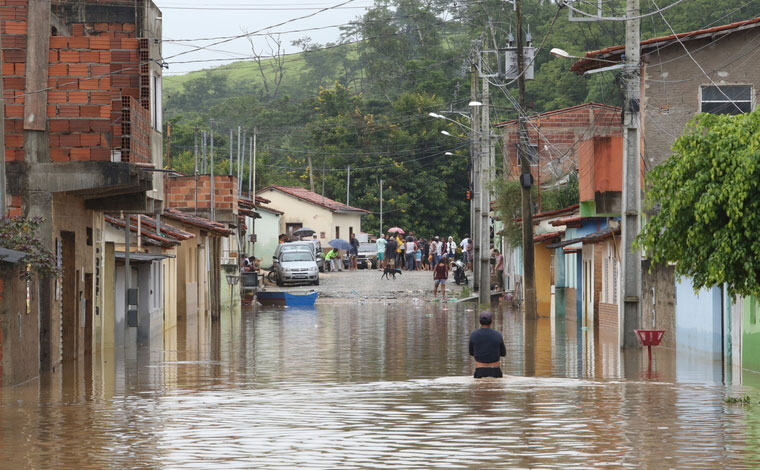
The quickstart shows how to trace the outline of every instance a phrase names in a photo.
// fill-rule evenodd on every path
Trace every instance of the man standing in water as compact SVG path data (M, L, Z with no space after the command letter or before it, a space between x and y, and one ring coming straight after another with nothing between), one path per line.
M485 311L481 313L479 321L481 328L472 332L469 341L469 354L474 357L476 368L474 374L474 378L499 378L504 377L500 368L500 357L506 356L506 350L503 338L501 333L491 328L493 317L491 312Z

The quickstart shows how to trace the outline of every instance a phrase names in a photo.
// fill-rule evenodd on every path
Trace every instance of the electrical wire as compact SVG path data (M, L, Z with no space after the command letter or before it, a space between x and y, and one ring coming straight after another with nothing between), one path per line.
M631 17L609 17L599 16L587 13L572 6L573 0L567 0L562 4L574 12L587 17L591 18L596 21L625 21L645 18L659 14L683 2L685 0L676 0L670 5L661 9L658 7L657 11ZM592 4L593 6L597 6L596 4Z

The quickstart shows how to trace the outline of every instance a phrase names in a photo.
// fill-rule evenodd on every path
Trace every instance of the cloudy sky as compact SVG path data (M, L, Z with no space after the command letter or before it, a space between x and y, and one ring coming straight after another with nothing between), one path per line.
M153 0L162 11L163 25L163 55L170 66L165 75L174 75L216 66L238 59L251 56L251 46L247 38L231 39L245 33L283 32L280 36L285 53L299 52L300 48L291 45L291 41L307 36L317 43L324 43L337 40L340 33L338 26L351 22L373 4L373 0L218 0ZM264 35L253 36L256 51L264 56L270 52Z

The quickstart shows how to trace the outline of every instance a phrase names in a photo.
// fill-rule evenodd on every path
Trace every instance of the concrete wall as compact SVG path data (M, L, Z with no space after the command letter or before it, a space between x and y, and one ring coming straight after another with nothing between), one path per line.
M743 304L743 313L741 355L741 360L743 368L760 372L760 308L758 301L755 297L748 297L741 300Z
M722 357L721 298L721 289L717 287L710 289L703 289L695 293L689 279L676 280L675 289L676 296L675 321L675 331L669 331L665 334L676 335L676 350L692 351L708 355L711 359L718 360ZM645 325L647 329L650 325Z
M551 313L551 302L552 270L551 266L553 250L545 248L548 243L536 244L534 249L535 265L535 278L537 305L537 314L548 317Z
M700 63L717 85L753 85L753 93L757 94L760 89L760 69L753 60L740 60L749 50L753 50L758 33L757 27L743 31L736 31L717 40L711 37L683 42L695 60L685 53L682 46L675 42L659 48L654 52L642 57L643 66L641 96L643 113L642 128L645 146L642 151L649 159L648 166L660 164L671 154L670 150L676 137L682 135L685 125L700 109L700 86L713 84L695 64Z
M13 385L21 383L37 376L39 372L39 335L37 282L28 283L18 278L24 268L23 264L0 263L0 378L2 385Z
M261 267L266 269L272 266L272 259L278 243L278 237L280 233L280 215L257 207L257 211L262 217L255 220L254 225L256 240L255 245L249 242L246 253L254 255L257 259L261 259Z

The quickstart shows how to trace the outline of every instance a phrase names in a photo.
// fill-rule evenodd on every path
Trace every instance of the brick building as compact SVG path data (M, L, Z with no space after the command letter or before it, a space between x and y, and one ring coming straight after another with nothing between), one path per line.
M39 313L39 334L25 341L39 343L40 366L45 369L100 347L104 304L104 214L108 212L155 213L162 211L163 183L159 173L150 170L162 168L161 105L161 27L160 10L149 0L110 0L106 3L91 0L0 0L2 79L4 138L4 183L8 216L42 216L45 220L39 237L56 254L65 274L59 279L39 279Z
M547 185L560 181L577 168L577 154L579 143L596 136L617 136L622 135L621 109L613 106L594 103L586 103L580 105L541 113L527 118L529 158L531 162L531 171L536 184ZM505 172L510 180L517 180L521 172L517 146L519 135L518 120L511 120L495 125L501 130Z

